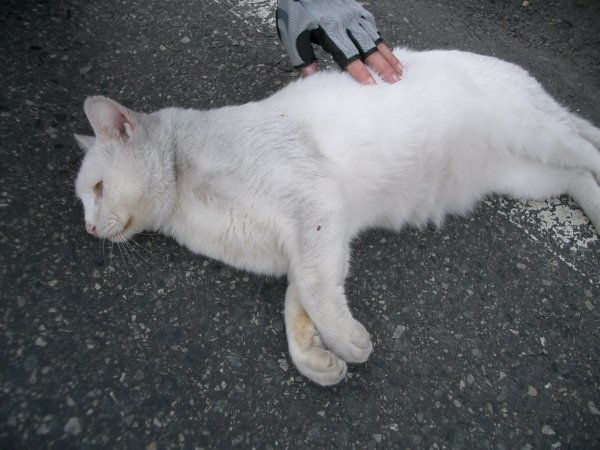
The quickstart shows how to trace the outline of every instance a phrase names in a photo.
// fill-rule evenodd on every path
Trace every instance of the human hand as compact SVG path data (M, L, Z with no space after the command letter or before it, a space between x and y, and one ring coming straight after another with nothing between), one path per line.
M389 83L395 83L401 79L403 72L403 67L400 62L385 44L382 42L377 45L378 52L374 52L366 58L364 63L360 58L353 61L345 68L359 83L372 85L376 83L366 66L370 67L385 81ZM316 61L300 69L304 77L308 76L318 71Z
M401 64L391 51L383 42L376 28L373 16L354 0L278 0L277 17L277 25L278 33L289 55L291 64L307 76L317 71L316 59L312 46L315 43L322 46L324 50L330 53L341 68L346 70L358 81L364 84L375 84L375 81L364 64L370 66L385 82L392 83L400 80L403 69Z

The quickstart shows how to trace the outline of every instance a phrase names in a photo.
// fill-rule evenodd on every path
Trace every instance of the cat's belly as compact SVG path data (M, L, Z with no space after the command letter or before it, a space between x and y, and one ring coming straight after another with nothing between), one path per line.
M235 207L213 197L208 197L199 202L197 197L192 204L182 205L164 231L192 251L223 262L239 269L267 275L282 276L288 272L289 260L284 251L283 227L280 220L260 208L243 208Z

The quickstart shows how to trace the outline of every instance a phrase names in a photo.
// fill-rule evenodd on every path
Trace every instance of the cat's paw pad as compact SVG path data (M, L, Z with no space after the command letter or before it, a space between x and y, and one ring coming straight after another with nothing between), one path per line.
M306 324L302 333L294 333L289 340L289 349L292 360L299 371L301 373L316 383L325 386L337 384L345 378L347 371L346 363L331 352L324 348L320 337L313 324Z
M351 317L345 326L336 327L334 333L329 333L325 339L325 345L344 361L351 363L361 363L366 362L373 350L373 346L368 332L362 324Z

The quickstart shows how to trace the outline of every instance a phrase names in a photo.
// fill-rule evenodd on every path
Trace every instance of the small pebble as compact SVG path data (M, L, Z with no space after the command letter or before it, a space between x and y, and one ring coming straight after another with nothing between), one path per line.
M50 431L50 427L46 424L41 424L36 430L36 434L39 435L47 435Z
M529 386L527 394L531 397L536 397L538 394L537 389L535 387L531 386Z
M394 331L392 336L394 339L398 339L406 330L406 327L402 325L397 325Z
M508 390L506 386L503 386L500 390L496 397L496 399L498 402L502 402L507 400L508 396Z
M75 436L81 433L82 429L78 418L76 417L71 417L67 422L64 427L64 432L71 435Z

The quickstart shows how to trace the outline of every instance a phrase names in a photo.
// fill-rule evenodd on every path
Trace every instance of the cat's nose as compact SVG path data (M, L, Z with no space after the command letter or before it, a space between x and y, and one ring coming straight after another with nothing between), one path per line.
M86 232L87 231L90 235L95 236L96 236L96 229L95 225L94 225L87 223L85 225Z

